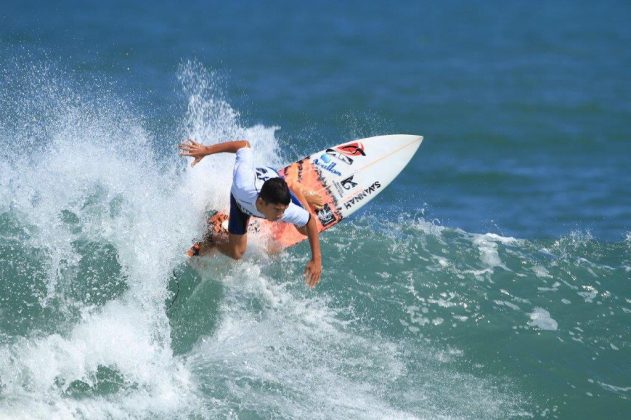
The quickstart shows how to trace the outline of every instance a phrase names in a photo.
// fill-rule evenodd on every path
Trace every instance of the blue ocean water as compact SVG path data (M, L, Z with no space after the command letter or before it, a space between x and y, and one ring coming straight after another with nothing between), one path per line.
M8 1L0 9L0 417L13 418L628 418L630 414L631 214L631 76L631 6L626 2L378 2L204 2L176 3ZM209 144L236 138L250 139L261 161L277 166L344 140L393 133L423 134L425 142L403 173L359 214L321 236L325 273L314 291L305 288L301 274L310 252L306 243L271 257L253 245L245 259L237 264L222 258L190 264L182 254L203 229L205 210L226 205L233 157L216 155L192 169L177 154L177 143L190 136Z

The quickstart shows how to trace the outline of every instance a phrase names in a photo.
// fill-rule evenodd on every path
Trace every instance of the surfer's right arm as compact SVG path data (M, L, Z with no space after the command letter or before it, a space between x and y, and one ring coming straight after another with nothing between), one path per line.
M236 153L239 149L251 147L249 142L246 140L231 141L207 146L199 143L191 139L189 139L179 145L180 152L180 156L189 156L195 158L190 166L194 166L206 156L219 153Z

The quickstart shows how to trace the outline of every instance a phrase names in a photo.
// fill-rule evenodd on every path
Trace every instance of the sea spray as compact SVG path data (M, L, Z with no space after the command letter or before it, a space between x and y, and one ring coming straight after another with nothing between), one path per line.
M23 132L11 132L11 124L2 124L2 145L17 139L22 148L5 148L0 161L0 271L1 275L0 414L10 417L251 417L391 418L540 416L565 406L566 413L587 392L610 407L624 407L629 397L625 371L618 369L629 358L627 339L629 243L602 243L583 231L548 240L512 238L495 232L471 232L427 221L422 212L367 212L322 234L324 273L316 291L305 287L302 272L310 254L306 243L273 257L253 248L238 264L222 257L189 264L182 253L204 230L206 210L226 207L233 155L211 156L192 169L185 158L176 157L178 142L189 137L206 144L245 137L254 145L259 162L278 166L288 158L273 126L246 127L213 82L214 76L196 63L185 63L178 74L187 105L175 139L153 131L125 102L96 87L75 86L61 70L48 69L56 78L33 77L30 101L38 106L22 106L14 88L4 90L3 108L13 100ZM548 378L554 367L564 369L563 381ZM583 367L573 366L568 354L575 354ZM47 109L40 121L34 109Z

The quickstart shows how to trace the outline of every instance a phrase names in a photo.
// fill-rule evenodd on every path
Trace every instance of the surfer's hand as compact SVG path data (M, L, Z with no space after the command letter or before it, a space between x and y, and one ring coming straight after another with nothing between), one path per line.
M204 157L208 155L208 148L202 144L198 143L191 139L189 139L182 143L178 146L181 151L179 156L189 156L194 158L193 163L192 161L191 166L194 166L201 161Z
M312 288L316 286L319 282L322 270L322 266L320 261L318 261L311 259L307 265L304 272L306 279L307 284Z

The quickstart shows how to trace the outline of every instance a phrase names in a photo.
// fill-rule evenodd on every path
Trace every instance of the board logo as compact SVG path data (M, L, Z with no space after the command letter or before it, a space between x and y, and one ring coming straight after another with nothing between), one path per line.
M331 161L330 157L326 154L322 154L320 157L320 161L321 159L324 163L329 164Z
M341 183L342 187L346 190L350 190L358 185L358 183L354 182L353 179L354 175L351 175L351 176L341 181Z
M335 216L333 212L327 202L319 211L318 209L317 215L323 227L333 224L336 220Z
M377 190L381 188L381 185L379 181L376 181L369 187L365 189L359 193L355 196L344 203L344 209L350 209L355 205L363 200Z
M315 165L325 170L338 176L341 176L341 172L335 169L336 165L336 163L331 161L331 157L326 154L322 154L319 159L315 159L314 162Z
M333 149L329 148L330 149L326 149L326 153L349 165L353 165L353 160L352 158L337 151Z
M351 143L337 147L336 150L347 156L366 156L363 144L359 142Z
M354 176L353 174L347 178L341 181L342 182L333 181L336 190L340 198L346 196L347 192L352 190L359 185L353 180Z

